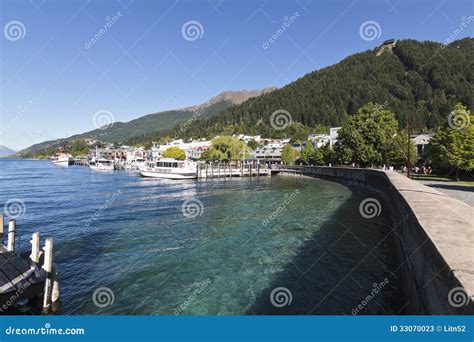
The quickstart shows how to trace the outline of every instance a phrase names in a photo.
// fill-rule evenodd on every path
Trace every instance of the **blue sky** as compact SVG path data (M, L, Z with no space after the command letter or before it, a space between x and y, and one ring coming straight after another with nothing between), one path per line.
M351 54L373 48L388 38L408 38L443 42L474 12L473 1L401 1L397 0L361 1L277 1L195 0L166 1L124 0L118 1L2 0L0 19L3 35L0 39L1 80L0 107L1 113L0 144L17 150L41 141L63 137L94 129L94 113L104 110L111 112L115 121L127 121L149 113L201 103L225 90L258 89L271 86L280 87L312 71L336 63ZM182 33L183 25L191 21L198 32L197 36ZM375 36L361 34L360 26L367 22L375 28ZM473 22L455 38L473 36L474 28ZM276 33L286 20L287 24L283 33ZM87 45L96 34L99 39ZM273 34L277 38L268 44Z

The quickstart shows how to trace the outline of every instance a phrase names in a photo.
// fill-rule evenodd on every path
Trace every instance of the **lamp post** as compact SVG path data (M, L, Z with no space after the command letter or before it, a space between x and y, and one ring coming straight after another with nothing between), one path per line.
M410 123L408 117L407 115L407 117L407 160L407 177L410 178L412 177L411 157L411 142L410 138L411 132Z

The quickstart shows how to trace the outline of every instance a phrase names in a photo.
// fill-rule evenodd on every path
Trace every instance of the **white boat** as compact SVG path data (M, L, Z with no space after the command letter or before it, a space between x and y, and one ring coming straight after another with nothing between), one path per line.
M52 156L50 159L52 162L54 164L58 166L68 166L71 164L72 164L73 159L71 155L63 153L59 153Z
M102 159L97 159L97 161L94 157L89 163L89 167L91 170L102 171L113 171L114 169L114 163L112 160Z
M195 162L187 161L180 161L175 159L169 158L165 158L157 161L150 161L145 163L145 165L140 168L140 172L141 176L146 177L158 178L175 179L190 179L197 178L197 165Z

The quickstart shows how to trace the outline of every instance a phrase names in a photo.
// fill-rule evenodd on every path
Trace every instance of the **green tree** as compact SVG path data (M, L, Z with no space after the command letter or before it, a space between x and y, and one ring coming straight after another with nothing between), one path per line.
M336 157L335 149L328 144L324 144L320 149L321 151L324 164L328 165L332 163L336 163L338 161Z
M372 165L388 164L388 157L393 147L392 141L396 137L398 124L393 113L386 109L385 106L376 104L369 102L358 110L357 114L350 117L339 132L338 137L338 149L339 155L349 159L345 161L357 163L363 166Z
M459 181L459 171L470 171L474 170L474 126L472 123L474 118L469 109L464 106L460 103L458 103L448 120L451 125L447 124L437 130L434 135L429 144L429 157L431 162L436 166L449 168L455 171L456 180Z
M298 152L289 144L287 144L283 149L281 157L282 162L287 165L292 165L294 164L296 159L298 156Z
M247 143L248 147L252 150L254 150L258 147L258 143L254 140L251 140Z
M83 140L77 140L70 142L67 147L67 150L71 155L76 156L87 156L89 152L89 147L85 141Z
M308 164L313 165L319 165L323 164L323 155L321 150L319 149L315 149L312 143L311 142L307 142L304 148L302 149L301 154L301 159Z
M390 142L390 147L387 153L387 163L398 167L407 164L407 160L408 152L407 154L408 146L408 138L406 130L396 134ZM411 163L414 164L417 162L418 158L416 147L412 141L410 141L410 149Z
M238 139L234 138L230 136L220 136L213 139L211 147L202 154L202 159L207 160L211 160L234 161L241 160L247 157L250 153L250 148L242 141Z
M177 160L184 160L186 156L186 154L183 150L176 146L174 146L166 149L162 154L163 157L166 158L173 158Z

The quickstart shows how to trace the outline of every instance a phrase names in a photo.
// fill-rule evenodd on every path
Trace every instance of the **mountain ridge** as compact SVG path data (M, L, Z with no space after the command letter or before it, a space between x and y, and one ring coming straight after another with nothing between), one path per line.
M149 133L154 133L169 130L179 123L185 123L195 116L202 118L211 117L227 107L241 103L253 97L273 91L278 88L270 87L259 90L225 91L220 93L201 104L172 110L168 110L144 115L127 122L114 122L108 126L107 125L93 130L78 134L73 135L69 138L50 140L32 145L16 153L15 157L33 157L39 154L50 154L62 145L71 141L84 139L97 140L110 143L117 142L123 143L135 137Z

